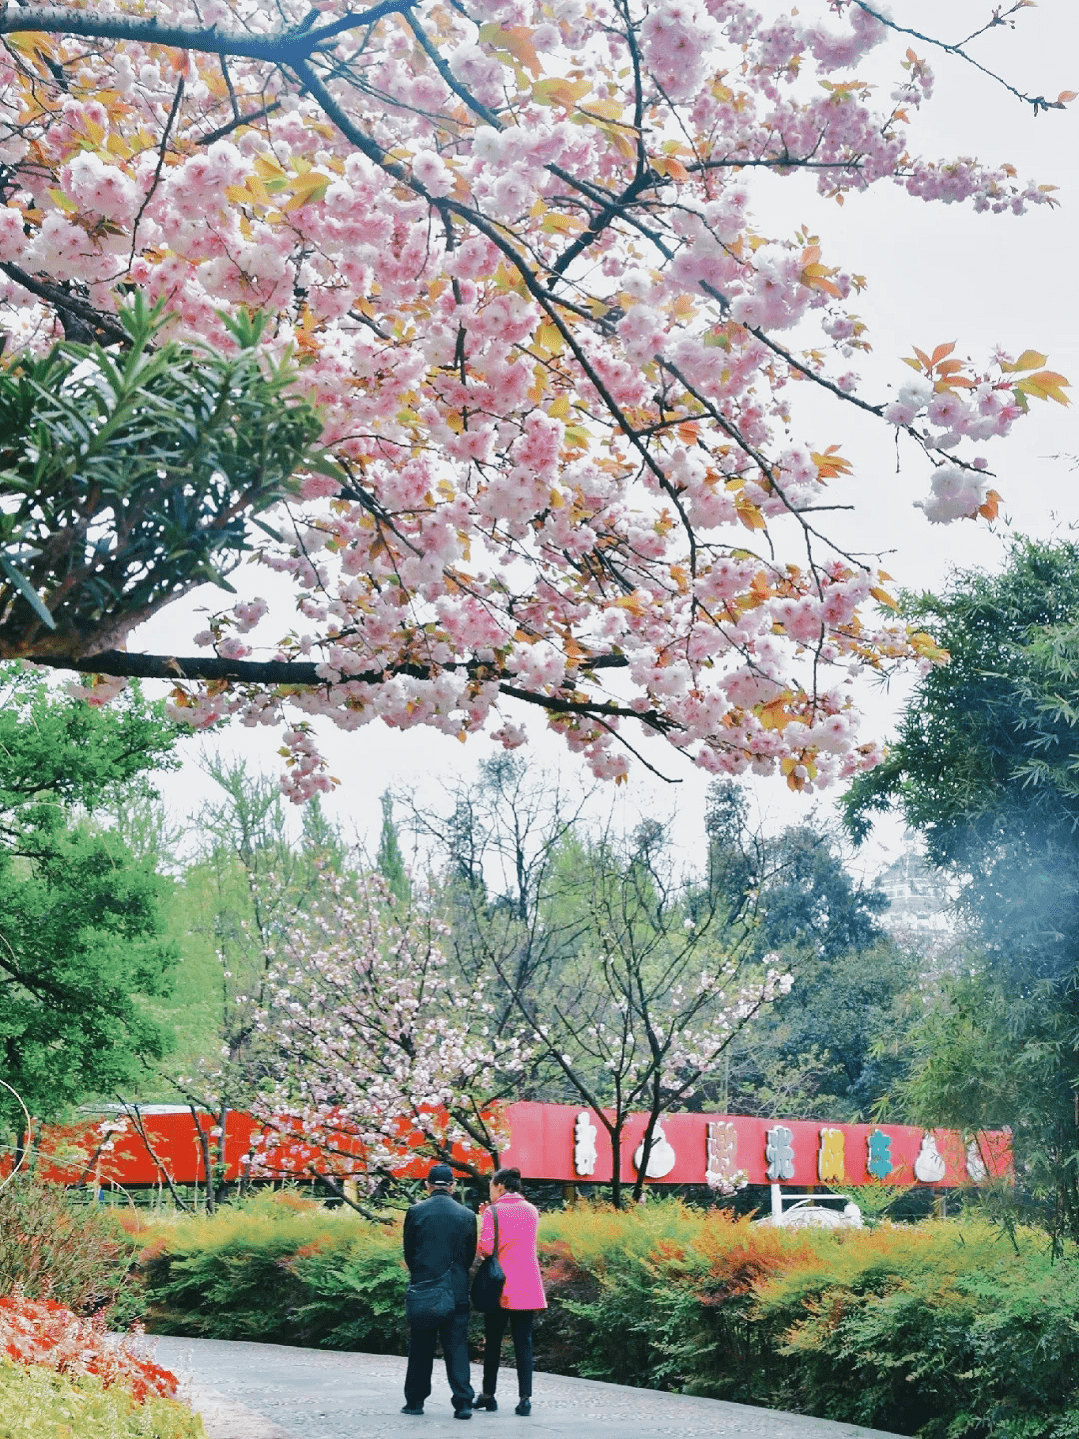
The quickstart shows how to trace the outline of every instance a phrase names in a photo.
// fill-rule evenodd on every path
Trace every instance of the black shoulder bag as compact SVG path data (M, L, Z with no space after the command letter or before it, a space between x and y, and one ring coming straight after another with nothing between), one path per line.
M499 1243L499 1224L497 1204L492 1204L494 1231L494 1243L493 1252L483 1260L474 1277L471 1294L473 1307L484 1313L491 1313L499 1308L506 1275L498 1257Z
M410 1325L419 1328L436 1327L450 1317L455 1307L451 1271L447 1270L445 1274L434 1280L411 1282L406 1290L405 1301L406 1314Z

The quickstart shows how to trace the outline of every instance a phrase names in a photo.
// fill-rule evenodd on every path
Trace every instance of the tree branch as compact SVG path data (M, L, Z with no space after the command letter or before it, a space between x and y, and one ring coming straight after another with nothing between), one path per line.
M91 674L172 681L196 680L277 686L328 686L338 683L383 684L389 677L402 676L426 680L438 673L465 670L479 683L495 680L502 695L541 707L555 714L576 714L603 719L624 718L638 721L664 734L672 725L656 710L641 712L612 702L574 699L531 692L502 680L493 667L473 660L436 666L404 663L362 673L342 674L338 680L327 679L317 671L322 667L313 662L231 660L219 657L175 657L110 650L84 657L26 656L27 663ZM624 656L606 655L579 664L578 669L626 668L629 662Z
M131 229L131 242L128 263L129 271L134 260L139 224L159 184L166 159L168 140L183 97L185 84L184 78L181 74L178 81L176 92L163 130L158 152L158 160L150 186L145 194L133 221Z
M118 341L126 347L130 342L130 336L120 323L108 315L97 310L88 303L70 294L58 285L40 281L11 261L0 261L0 269L24 289L55 308L63 319L63 312L67 311L91 330L99 332L112 341Z
M242 113L232 120L203 136L198 137L196 143L203 146L208 146L232 133L237 129L254 123L258 120L274 113L281 108L281 101L273 101L247 114Z
M367 10L349 14L327 26L308 30L295 29L259 37L243 33L220 30L215 26L200 29L160 24L156 18L144 19L133 16L107 16L91 11L45 6L8 6L0 15L0 35L38 32L75 35L91 39L114 40L171 46L200 52L262 60L276 64L290 64L311 54L321 45L345 31L374 24L383 17L409 9L415 0L384 0Z
M965 52L963 46L987 30L1005 24L1010 16L1020 9L1026 7L1022 4L1015 4L1003 15L995 13L987 24L960 42L946 43L909 27L902 26L865 0L853 0L862 11L895 32L910 36L967 62L983 74L1000 85L1017 99L1032 106L1036 115L1040 110L1065 109L1065 101L1050 101L1041 96L1035 97L1020 91L997 74Z

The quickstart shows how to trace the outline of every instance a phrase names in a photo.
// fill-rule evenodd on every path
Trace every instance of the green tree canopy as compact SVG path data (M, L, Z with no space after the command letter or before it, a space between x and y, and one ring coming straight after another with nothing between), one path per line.
M177 733L136 690L107 711L51 694L36 677L16 666L0 667L0 1072L39 1117L53 1118L86 1094L107 1091L137 1074L142 1057L160 1057L168 1042L167 1030L152 1017L146 1001L166 991L175 954L162 937L161 907L168 885L148 860L136 861L118 835L91 823L92 812L124 792L148 786L147 773L170 764ZM15 1102L0 1101L0 1119L16 1121Z
M780 996L732 1044L721 1071L710 1077L705 1100L729 1112L812 1117L848 1121L864 1118L895 1076L895 1057L887 1045L903 1027L907 997L917 982L917 958L888 939L879 922L889 903L882 889L861 883L851 871L838 836L817 818L767 836L749 824L744 792L732 781L713 781L706 810L709 885L723 895L728 912L752 902L754 954L778 953L795 980L790 992Z
M42 356L22 354L0 374L0 658L57 655L73 659L120 647L130 629L197 584L223 580L249 546L249 522L290 491L292 474L301 463L320 464L312 448L322 426L309 402L288 393L293 377L288 367L272 368L257 354L260 320L227 321L238 350L231 356L160 340L158 316L139 301L118 316L128 344L118 352L65 341Z
M1052 1203L1057 1227L1079 1235L1079 755L1079 544L1016 539L999 574L957 573L946 595L907 597L904 609L950 653L950 662L925 674L901 721L898 738L883 766L856 781L846 797L847 821L856 837L866 833L876 813L895 808L924 836L930 861L949 868L958 886L960 906L981 948L970 960L971 975L947 986L944 1007L931 1016L919 1043L922 1059L907 1095L938 1122L1014 1124L1020 1167L1034 1191ZM969 1046L996 1057L991 1065L956 1059Z

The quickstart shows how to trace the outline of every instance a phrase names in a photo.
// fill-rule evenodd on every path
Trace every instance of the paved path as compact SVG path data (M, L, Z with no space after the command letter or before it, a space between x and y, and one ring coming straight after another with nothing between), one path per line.
M899 1439L881 1431L707 1399L679 1396L553 1375L536 1374L532 1417L523 1420L513 1414L517 1390L513 1370L504 1370L500 1384L503 1407L495 1414L476 1412L468 1429L453 1417L442 1363L436 1360L433 1392L422 1419L400 1415L405 1362L402 1358L227 1341L148 1337L143 1344L186 1382L188 1398L203 1415L209 1439L373 1439L407 1435L419 1439L553 1439L642 1439L642 1435L703 1439Z

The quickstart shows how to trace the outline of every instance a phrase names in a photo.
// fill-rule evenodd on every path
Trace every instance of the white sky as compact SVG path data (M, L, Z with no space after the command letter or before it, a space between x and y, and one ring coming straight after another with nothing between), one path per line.
M1021 178L1059 186L1059 208L1042 207L1021 217L974 214L969 207L926 204L884 184L839 206L818 198L805 178L755 177L753 215L763 232L788 236L803 222L822 238L824 260L867 275L870 288L858 300L875 352L854 362L866 378L858 393L875 402L912 375L899 356L958 339L958 353L983 360L997 343L1014 353L1034 347L1079 387L1079 285L1075 276L1079 105L1038 115L967 65L912 39L915 52L929 59L937 78L935 97L914 123L912 149L934 159L971 155L986 163L1012 162ZM912 503L928 490L928 463L907 446L897 477L894 445L885 426L850 407L804 395L793 427L820 448L838 442L855 467L855 479L832 489L835 500L857 505L853 516L830 516L832 532L854 550L878 552L899 587L938 588L954 566L996 566L1009 528L1041 538L1079 521L1071 456L1079 456L1075 410L1036 402L1009 440L986 447L1006 519L994 532L982 522L931 527ZM494 748L481 736L466 745L422 728L401 734L376 723L347 735L320 724L320 740L341 785L326 804L351 834L377 844L380 793L389 786L414 785L436 793L442 776L469 774ZM971 46L978 59L1023 91L1050 97L1079 86L1079 9L1074 0L1041 0L1040 6L1019 13L1015 29L1000 27ZM629 785L603 793L631 825L639 813L675 817L675 839L689 857L699 848L706 777L659 741L646 747L647 757L682 784L662 784L635 765ZM187 743L184 770L161 781L162 794L177 816L191 813L212 788L196 766L200 746L246 756L253 767L272 770L278 763L273 731L235 729ZM948 41L960 40L989 18L992 0L890 0L895 20ZM190 635L203 624L194 611L222 608L229 598L206 586L131 635L130 650L193 654ZM568 785L589 780L561 743L546 736L542 715L523 705L535 764L559 771ZM886 738L909 684L899 681L885 691L864 683L856 695L874 736ZM773 823L791 823L828 797L796 798L779 779L755 785L760 807ZM875 51L864 78L881 81L884 105L906 43L897 38ZM898 826L884 826L865 856L870 871L884 862L900 840ZM232 576L239 589L274 601L274 577L262 570ZM282 617L292 615L286 592L279 587Z

